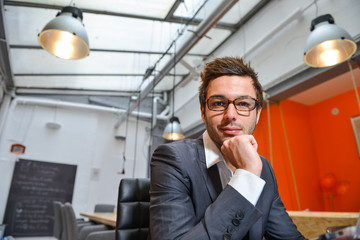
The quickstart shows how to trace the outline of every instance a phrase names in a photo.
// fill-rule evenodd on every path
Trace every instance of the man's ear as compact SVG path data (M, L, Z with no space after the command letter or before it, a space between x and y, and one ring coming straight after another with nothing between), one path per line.
M255 111L257 111L256 114L256 125L258 123L261 113L262 108L259 108Z

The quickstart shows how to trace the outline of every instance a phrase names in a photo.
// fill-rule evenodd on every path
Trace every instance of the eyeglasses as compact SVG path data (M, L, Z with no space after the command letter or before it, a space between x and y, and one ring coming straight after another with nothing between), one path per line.
M238 98L233 100L229 100L223 97L220 97L215 96L208 98L207 103L208 109L214 111L225 111L228 107L230 103L233 103L234 107L239 111L250 111L254 110L257 106L259 102L258 99L253 98L249 96L242 96Z

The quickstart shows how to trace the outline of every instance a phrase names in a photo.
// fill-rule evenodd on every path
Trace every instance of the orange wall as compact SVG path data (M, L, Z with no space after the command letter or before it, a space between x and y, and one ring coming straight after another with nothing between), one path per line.
M291 101L285 101L281 103L287 135L291 157L298 193L300 204L300 208L298 204L293 177L286 144L284 131L280 113L280 109L278 105L272 105L270 108L271 132L272 136L273 164L274 171L278 182L280 195L285 205L288 210L322 210L322 196L319 190L319 179L318 175L319 169L313 145L311 126L309 119L309 109L304 105L298 104ZM264 109L260 120L254 134L259 146L259 153L270 160L270 152L268 136L268 120L267 109Z
M360 211L360 159L357 152L356 144L350 118L360 113L354 90L353 90L310 107L311 123L314 134L314 140L316 147L316 153L320 168L319 176L324 176L327 172L335 174L339 181L345 180L350 182L350 188L348 193L342 196L340 195L334 196L334 205L335 211ZM324 194L324 204L326 209L331 209L328 196ZM338 108L339 112L336 116L331 113L334 108Z
M350 122L350 117L356 115L359 111L356 101L354 91L350 91L312 106L308 106L288 100L281 102L281 107L283 114L292 164L291 168L279 106L273 103L270 108L270 113L272 148L272 165L278 181L280 195L288 211L290 210L332 211L332 206L328 194L322 191L320 185L320 179L328 172L335 174L339 180L348 180L351 184L350 191L343 196L335 195L333 201L335 211L360 211L360 205L360 179L358 175L360 171L360 160L357 155L354 137ZM264 108L254 135L258 142L260 154L271 161L268 125L268 109ZM330 113L335 106L339 109L339 114L335 116ZM297 198L292 172L293 168L298 194Z

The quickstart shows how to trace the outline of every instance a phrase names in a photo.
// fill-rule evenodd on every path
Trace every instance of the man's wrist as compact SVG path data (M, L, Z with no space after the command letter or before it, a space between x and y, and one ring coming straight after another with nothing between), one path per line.
M265 185L265 181L254 174L250 172L243 169L236 169L234 173L234 174L229 182L229 185L233 187L235 189L251 203L255 206L260 196Z

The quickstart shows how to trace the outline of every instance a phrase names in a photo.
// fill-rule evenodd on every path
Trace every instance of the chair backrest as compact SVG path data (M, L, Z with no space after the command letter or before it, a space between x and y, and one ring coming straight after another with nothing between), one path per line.
M62 224L63 226L62 213L62 208L63 204L59 201L55 201L53 202L54 216L54 223L53 232L54 230L53 236L58 239L61 240L62 240L62 235L63 229Z
M61 216L62 225L61 240L69 240L67 236L67 227L65 213L64 204L62 204L61 207L61 214L62 218Z
M63 209L63 219L65 220L64 222L63 220L65 229L64 234L66 236L63 236L64 240L74 240L78 239L78 228L76 220L76 218L72 205L69 203L65 203L62 209Z
M149 212L150 198L149 194L150 186L150 178L125 178L120 181L118 196L117 214L116 229L116 240L146 240L147 238L149 222Z
M116 205L108 204L96 204L94 210L94 212L114 212L115 206Z
M87 237L86 240L115 240L115 230L107 230L105 231L98 231L90 233Z

